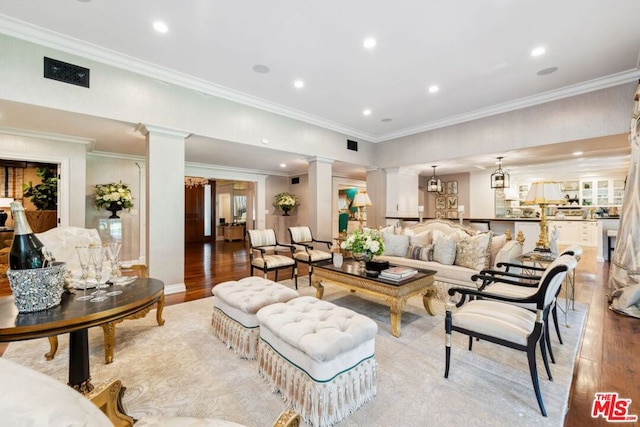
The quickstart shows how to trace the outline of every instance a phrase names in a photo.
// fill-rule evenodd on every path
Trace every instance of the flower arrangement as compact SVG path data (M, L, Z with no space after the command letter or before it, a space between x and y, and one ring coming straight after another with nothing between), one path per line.
M382 235L377 230L371 229L367 229L363 231L357 230L350 234L341 244L341 248L345 250L350 251L353 253L362 253L372 255L381 255L384 251L384 241Z
M275 206L280 209L287 211L293 209L298 203L297 197L293 194L285 192L275 195Z
M128 185L124 184L120 181L119 183L99 184L95 186L96 190L96 197L95 204L97 208L108 209L113 202L123 209L131 209L133 206L131 192Z

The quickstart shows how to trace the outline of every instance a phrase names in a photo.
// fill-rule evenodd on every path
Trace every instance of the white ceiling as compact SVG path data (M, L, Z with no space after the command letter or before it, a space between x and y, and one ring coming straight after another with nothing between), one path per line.
M485 0L432 1L406 0L396 3L367 0L301 2L292 0L235 2L214 0L109 0L1 0L0 5L0 32L15 36L38 33L50 45L68 51L70 46L91 44L91 52L107 61L115 55L131 63L151 65L167 80L189 75L212 93L275 111L374 142L639 79L640 32L637 27L640 5L638 0L618 0L614 3L594 0L533 1ZM135 125L64 113L63 121L54 110L39 111L37 123L32 121L34 107L0 101L0 125L79 136L96 140L94 150L139 155L144 154L144 139L134 132ZM301 155L261 150L259 168L250 160L257 158L255 146L248 157L242 145L191 137L187 145L187 161L293 174L306 172L306 161ZM571 157L572 147L549 147L505 153L505 164L515 173L519 165L561 156L568 165L580 163ZM620 162L626 141L624 137L580 143L602 161ZM490 169L495 160L491 154L482 159L441 162L442 173L470 172L477 164ZM202 144L220 144L215 161L205 156ZM155 32L151 24L162 19L170 29L165 35ZM377 47L367 51L362 44L365 37L376 37ZM336 163L337 170L353 175L353 165ZM545 46L546 54L532 58L530 51L537 46ZM270 73L256 73L252 68L258 64L269 66ZM303 79L306 85L302 89L293 88L294 79ZM552 74L537 75L552 66L559 69ZM439 93L428 94L428 86L439 85ZM361 114L366 107L372 110L370 117ZM361 166L355 174L365 173Z

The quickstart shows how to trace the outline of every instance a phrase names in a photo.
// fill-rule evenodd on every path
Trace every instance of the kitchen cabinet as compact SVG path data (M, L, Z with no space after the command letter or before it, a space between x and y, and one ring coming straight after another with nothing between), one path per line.
M589 207L598 207L621 206L624 196L624 179L616 178L600 178L602 179L586 180L580 180L580 202L582 206Z
M554 226L558 229L559 233L558 242L559 245L567 245L578 244L582 246L596 247L598 242L598 229L596 221L590 221L569 220L565 221L548 221L548 232L550 237Z

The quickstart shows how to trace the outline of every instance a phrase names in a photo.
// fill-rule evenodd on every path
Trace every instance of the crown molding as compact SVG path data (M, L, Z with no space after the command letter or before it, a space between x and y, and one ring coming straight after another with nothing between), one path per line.
M4 127L0 127L0 133L31 138L44 139L52 141L67 142L85 145L87 147L87 151L92 151L95 144L95 139L53 133L36 131L18 128Z
M541 104L598 90L638 80L640 76L640 69L638 68L577 84L462 114L383 134L373 134L313 115L276 103L225 87L99 46L45 29L23 21L0 14L0 33L13 37L102 63L192 90L202 94L215 96L224 99L337 132L347 137L360 138L364 142L377 143L408 136Z

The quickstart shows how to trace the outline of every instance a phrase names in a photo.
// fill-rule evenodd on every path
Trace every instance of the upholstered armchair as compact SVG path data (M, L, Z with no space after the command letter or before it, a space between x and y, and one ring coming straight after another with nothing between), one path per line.
M313 268L313 264L324 261L331 260L333 255L330 251L332 244L330 241L323 241L314 238L310 228L305 226L288 228L292 245L296 248L294 255L295 265L294 269L295 283L295 288L298 289L298 263L300 262L308 265L309 284L311 284L311 279ZM320 250L315 248L313 244L318 244L322 246L326 245L327 251Z
M519 272L522 267L521 264L500 263L496 266L505 268L505 271L497 270L483 270L479 275L474 276L474 280L482 280L479 290L487 290L492 293L518 298L525 298L535 293L541 282L541 276L549 267L527 266L526 270L534 274L526 274L512 273L510 269L515 269ZM560 286L550 309L559 343L563 344L557 313L557 297L561 290ZM573 245L564 250L561 255L569 255L574 257L577 264L582 254L582 248L578 245ZM547 346L552 363L555 363L555 358L551 344L549 330L549 321L545 318L545 338ZM575 268L570 271L565 280L567 284L566 291L566 298L569 298L569 287L573 289L575 278ZM530 310L536 310L533 304L523 305ZM570 287L567 281L570 281Z
M250 274L253 275L254 269L262 270L265 279L269 271L275 271L275 281L277 281L279 270L290 268L292 269L292 279L295 272L295 262L293 256L295 248L291 245L280 243L277 240L274 229L267 229L263 230L247 230L250 242ZM282 255L279 253L287 253L288 255Z
M452 302L447 302L445 320L446 345L445 378L448 378L451 358L452 332L456 331L469 336L469 350L471 351L474 338L480 339L480 343L489 342L526 352L533 387L541 413L546 417L546 411L540 390L535 353L539 342L545 369L551 381L552 377L548 362L545 341L545 324L551 306L567 272L575 268L577 262L573 256L563 255L554 260L541 276L539 285L534 293L524 298L511 297L492 293L490 290L483 291L467 288L451 288L448 292L451 297L457 293L477 298L466 303L456 310ZM535 312L516 304L533 304Z

